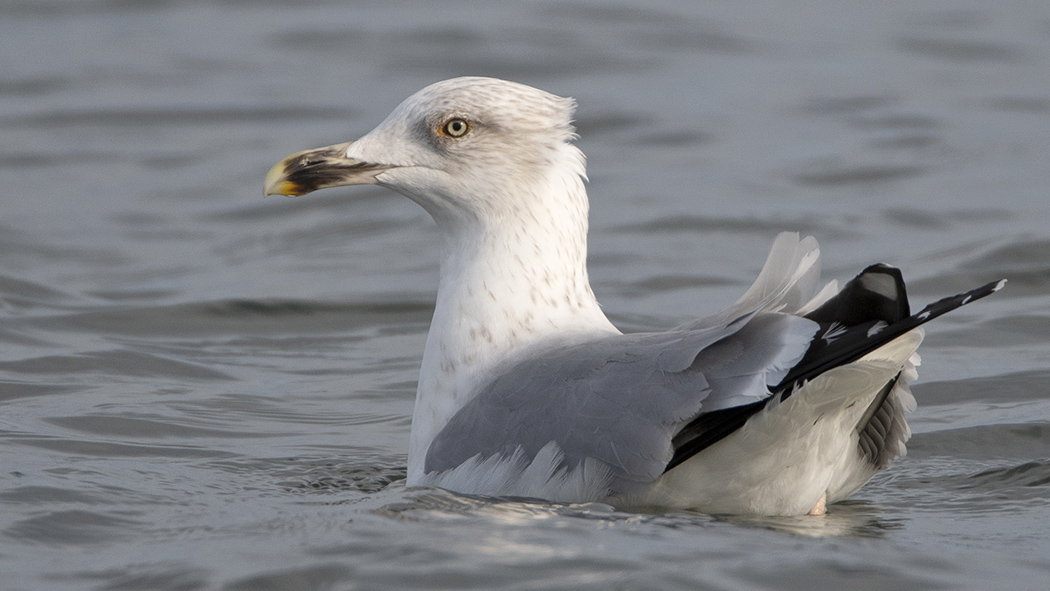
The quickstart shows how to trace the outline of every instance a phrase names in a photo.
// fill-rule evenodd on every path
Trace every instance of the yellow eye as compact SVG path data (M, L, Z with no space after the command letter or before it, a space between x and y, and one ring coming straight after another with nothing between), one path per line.
M456 138L462 137L468 133L470 129L470 125L469 122L461 118L452 118L444 123L440 130L441 134L449 137Z

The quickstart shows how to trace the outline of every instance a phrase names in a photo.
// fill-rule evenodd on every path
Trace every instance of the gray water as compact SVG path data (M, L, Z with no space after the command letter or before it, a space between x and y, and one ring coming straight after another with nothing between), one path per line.
M0 6L0 588L7 590L268 589L1047 589L1050 575L1050 4L1042 1L509 3L6 0ZM292 151L354 139L380 121L402 99L432 81L466 73L509 78L579 99L579 144L589 156L592 221L590 260L594 289L615 322L627 331L670 326L730 304L752 281L776 232L790 229L817 236L823 247L826 277L844 280L876 260L902 266L915 306L1005 276L1005 291L929 326L908 455L824 518L769 519L619 512L605 506L472 498L402 486L415 381L436 287L435 229L422 210L399 196L372 188L338 189L298 199L260 198L265 170Z

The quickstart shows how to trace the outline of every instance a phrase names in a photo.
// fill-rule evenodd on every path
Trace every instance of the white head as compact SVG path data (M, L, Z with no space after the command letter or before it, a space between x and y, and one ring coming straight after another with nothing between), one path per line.
M576 102L518 83L483 77L461 77L432 84L403 101L380 125L357 141L294 154L272 168L266 179L266 194L301 195L321 188L357 184L379 184L404 194L426 208L439 224L457 220L504 218L508 211L529 205L517 202L521 197L549 192L551 183L578 182L585 174L584 155L570 142L576 138L571 121Z

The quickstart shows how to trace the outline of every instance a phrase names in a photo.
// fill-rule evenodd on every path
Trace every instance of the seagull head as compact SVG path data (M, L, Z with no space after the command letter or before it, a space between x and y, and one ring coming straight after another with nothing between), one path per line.
M583 154L570 142L576 138L571 121L576 102L518 83L483 77L461 77L432 84L405 100L379 126L356 141L303 151L289 156L270 169L265 180L264 194L302 195L324 188L375 183L406 195L427 209L435 219L447 218L505 216L507 208L516 209L524 205L513 201L528 195L559 192L559 182L580 185L585 173Z

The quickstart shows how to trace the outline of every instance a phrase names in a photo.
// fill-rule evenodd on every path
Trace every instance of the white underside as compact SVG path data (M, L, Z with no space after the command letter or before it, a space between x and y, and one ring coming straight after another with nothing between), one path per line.
M901 376L890 395L900 397L904 408L911 410L915 404L907 385L915 378L919 358L915 352L924 336L920 327L855 362L831 370L809 382L784 401L772 404L735 432L659 478L647 492L629 497L609 498L610 471L599 461L586 461L574 469L559 467L562 454L554 442L548 445L530 462L519 454L511 458L475 458L448 472L426 474L420 483L472 494L542 498L562 502L605 501L620 507L655 506L696 510L718 514L801 515L816 507L824 495L829 504L851 496L878 471L860 454L858 422L881 389L900 372Z

